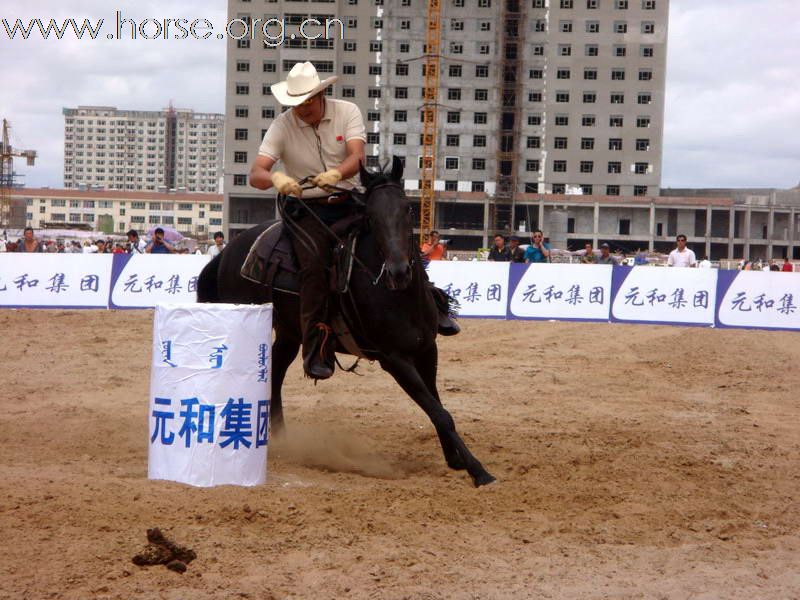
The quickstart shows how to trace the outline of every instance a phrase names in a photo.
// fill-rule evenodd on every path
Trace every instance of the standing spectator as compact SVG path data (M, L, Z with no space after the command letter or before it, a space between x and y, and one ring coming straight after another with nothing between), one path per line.
M585 250L584 254L581 258L581 264L596 264L596 259L593 248L592 243L588 242L585 245Z
M435 230L430 232L428 241L422 245L421 254L423 260L431 261L438 260L444 260L447 256L447 252L445 244L440 241L440 235L438 231Z
M783 272L793 272L794 270L793 264L792 264L787 255L787 257L784 258L784 262L781 268L782 273Z
M145 250L146 253L168 254L177 252L175 248L164 240L164 232L163 228L159 227L155 229L153 239L147 246Z
M18 252L35 253L43 252L42 245L35 238L33 229L30 227L25 227L23 235L23 239L18 243L16 251Z
M608 243L604 243L600 245L601 255L595 259L595 264L606 264L615 265L618 263L610 253L610 247Z
M511 262L518 263L525 263L525 254L524 250L520 246L520 238L515 235L510 237L509 243L510 245L509 249L511 257Z
M116 243L112 252L114 254L121 254L126 253L124 246L120 243Z
M549 262L550 256L550 246L544 240L543 232L538 229L532 232L532 244L525 250L525 259L526 263L545 263Z
M494 236L494 245L489 254L488 261L507 262L511 261L511 252L509 248L505 246L505 240L503 236L499 234Z
M97 253L100 254L104 254L108 252L107 247L106 241L101 239L98 239L95 244L97 248Z
M4 238L0 238L0 253L6 252L7 250L7 240Z
M224 234L221 232L216 232L213 237L214 241L214 245L209 247L207 253L212 258L220 254L226 245L224 242Z
M690 249L686 247L687 238L684 234L679 234L676 239L677 243L677 247L669 254L667 266L674 267L693 267L697 264L695 253Z
M704 256L702 261L699 262L698 267L699 268L707 269L711 269L712 265L709 259L708 260L708 256Z
M140 254L144 253L147 245L144 241L140 239L137 230L132 229L127 232L128 243L127 248L128 253Z

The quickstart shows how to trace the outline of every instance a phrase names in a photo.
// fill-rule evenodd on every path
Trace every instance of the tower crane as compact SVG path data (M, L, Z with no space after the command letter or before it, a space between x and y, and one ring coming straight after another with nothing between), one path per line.
M440 25L441 11L440 0L428 0L427 11L427 23L425 71L423 94L423 129L422 160L420 172L421 187L420 202L420 245L424 242L425 238L433 227L435 198L434 186L436 174L436 160L438 97L440 73L440 53L441 31Z
M15 182L15 175L13 165L14 157L25 158L28 166L33 166L37 155L36 150L15 150L10 144L10 125L7 120L3 118L2 127L2 141L0 147L0 229L12 228L21 228L24 224L24 209L19 217L15 217L11 200L11 190Z

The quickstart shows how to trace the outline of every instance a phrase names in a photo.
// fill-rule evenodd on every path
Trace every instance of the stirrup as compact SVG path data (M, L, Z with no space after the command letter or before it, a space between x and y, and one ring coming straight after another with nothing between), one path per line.
M331 327L324 323L320 322L314 326L316 333L312 347L304 358L303 365L305 374L309 377L316 380L327 379L333 375L334 368L326 353L326 346L333 331Z

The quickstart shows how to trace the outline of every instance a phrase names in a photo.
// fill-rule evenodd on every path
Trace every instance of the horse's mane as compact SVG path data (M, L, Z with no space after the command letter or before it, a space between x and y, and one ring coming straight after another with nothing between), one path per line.
M376 169L365 170L361 177L362 181L361 182L364 187L366 192L369 193L374 188L380 185L393 182L395 181L392 176L392 166L388 162ZM364 174L368 176L365 181Z

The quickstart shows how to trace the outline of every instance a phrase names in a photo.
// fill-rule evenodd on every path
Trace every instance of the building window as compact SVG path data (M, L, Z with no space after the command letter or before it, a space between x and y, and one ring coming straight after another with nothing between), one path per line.
M395 122L407 122L407 111L403 110L398 110L394 111L394 117L393 117Z
M636 185L633 192L635 197L636 196L646 196L647 194L647 186Z
M475 70L475 76L479 78L487 78L489 70L487 65L476 65Z
M567 44L562 44L558 45L558 55L561 56L570 56L571 54L571 45Z
M622 150L622 139L620 138L610 138L609 141L609 150L620 151Z
M656 0L642 0L642 9L645 10L655 10L656 6Z
M568 139L565 137L555 137L554 140L554 148L557 149L567 149L568 147Z
M535 21L534 26L534 31L537 33L541 33L546 32L547 27L546 25L546 21L544 20L540 19Z
M557 79L570 79L570 69L566 68L562 68L557 70Z
M341 94L343 98L355 98L355 88L353 87L348 86L346 87L342 87L341 90Z
M618 235L630 235L630 226L631 222L630 219L620 219L618 225Z
M585 68L584 71L584 77L583 75L584 80L596 80L597 78L597 70L593 68Z
M593 138L583 137L585 138L581 138L581 149L584 150L593 150L594 148L594 138Z
M609 161L608 164L608 173L613 174L621 174L621 162L617 161Z
M526 171L531 172L538 172L540 168L540 164L539 160L526 160Z
M609 127L623 127L624 119L623 115L611 115L609 118Z
M648 139L636 139L636 150L639 151L649 151L650 147L650 140Z
M618 57L625 57L626 55L626 46L622 45L618 45L613 47L613 56Z
M488 90L486 89L476 89L474 92L474 99L477 101L487 101L488 99Z
M637 97L637 103L641 105L647 104L651 104L652 102L652 97L650 93L639 93Z
M598 9L599 5L599 0L587 0L586 5L587 9L593 10L594 9Z
M394 97L397 99L407 99L408 97L408 88L406 87L397 87L396 89L395 87L395 92Z
M248 161L248 153L244 151L238 151L234 152L234 162L237 163L247 163Z
M581 161L580 164L580 172L583 173L592 173L593 171L593 161Z
M527 136L526 141L526 147L529 149L536 149L540 148L541 144L541 138L538 136Z
M583 103L595 103L596 101L596 93L592 92L584 92L583 95Z
M474 192L484 192L485 190L485 185L483 181L475 181L471 182L471 191Z
M454 111L449 111L447 114L447 123L454 124L460 123L460 112Z
M611 80L618 81L626 80L625 79L625 73L624 69L612 69L611 74Z
M538 92L530 92L528 96L529 103L530 102L542 102L542 93L537 91Z
M568 115L556 115L555 120L555 125L558 126L568 126L569 122L569 118Z
M524 192L527 193L538 193L538 183L532 182L525 182L524 187Z
M476 147L486 147L486 136L484 135L476 135L474 136L473 137L473 146Z
M614 32L618 34L623 34L627 33L627 23L625 22L615 22L613 28Z
M599 33L600 29L600 26L598 21L587 21L586 24L586 32L589 33Z
M371 76L377 76L382 74L382 66L378 64L371 64L368 68L368 74Z
M450 170L454 170L459 168L459 157L445 157L445 169Z
M486 166L486 160L481 158L473 158L472 161L472 169L475 170L485 170Z
M369 122L376 122L380 121L380 112L376 111L368 111L367 116L368 123Z
M355 64L344 64L342 68L342 71L344 75L355 75L357 71L356 66Z
M455 147L460 146L460 136L458 135L447 135L446 138L446 146L451 147Z
M590 184L581 184L580 187L583 195L593 195L593 186ZM574 226L574 219L570 219L572 220L572 231L567 231L570 233L575 233Z
M639 116L641 117L637 117L637 119L636 124L637 128L649 128L650 124L651 121L649 116Z
M369 88L368 91L368 98L380 98L381 96L381 89L379 88Z
M650 58L654 56L654 48L651 46L641 46L640 49L640 55L643 57Z
M638 77L639 81L648 81L652 80L652 71L643 69L639 71Z
M240 83L235 85L235 91L236 95L248 95L249 93L249 84Z
M572 9L573 7L573 0L560 0L560 8L563 9Z
M247 118L249 114L249 109L246 107L236 107L235 110L235 117L238 118Z
M636 162L635 165L635 173L638 174L647 174L650 165L646 162Z
M620 192L620 186L618 185L607 185L606 188L606 195L611 196L619 196Z
M585 127L594 127L596 123L596 117L593 115L583 115L582 118L582 126Z
M238 141L247 141L248 139L248 129L238 128L235 131L234 139Z
M654 34L655 30L655 23L651 22L642 22L642 33L645 34Z
M615 0L615 9L620 10L627 10L628 8L628 0Z
M585 47L585 56L590 57L598 57L599 53L598 45L594 44L586 44Z
M616 93L611 93L610 98L610 103L613 104L624 104L624 95L623 93L615 92Z
M552 193L555 194L562 194L562 196L565 192L566 184L559 183L555 183L553 184L552 185Z
M567 170L567 161L565 160L557 160L553 161L553 171L556 172L566 172Z
M380 144L380 133L378 132L368 132L367 135L367 144Z
M461 101L461 88L450 88L447 90L448 94L448 100L453 101Z
M485 124L487 123L488 115L486 112L477 112L475 113L474 114L474 124Z
M406 145L406 134L394 134L393 137L393 143L396 145Z
M563 91L561 91L556 93L556 102L561 103L568 103L569 101L569 92Z
M233 185L236 186L246 186L247 184L247 175L243 174L235 174L233 178ZM180 217L179 220L180 222Z
M572 31L572 22L570 21L561 21L559 24L559 31L562 33L571 33Z

